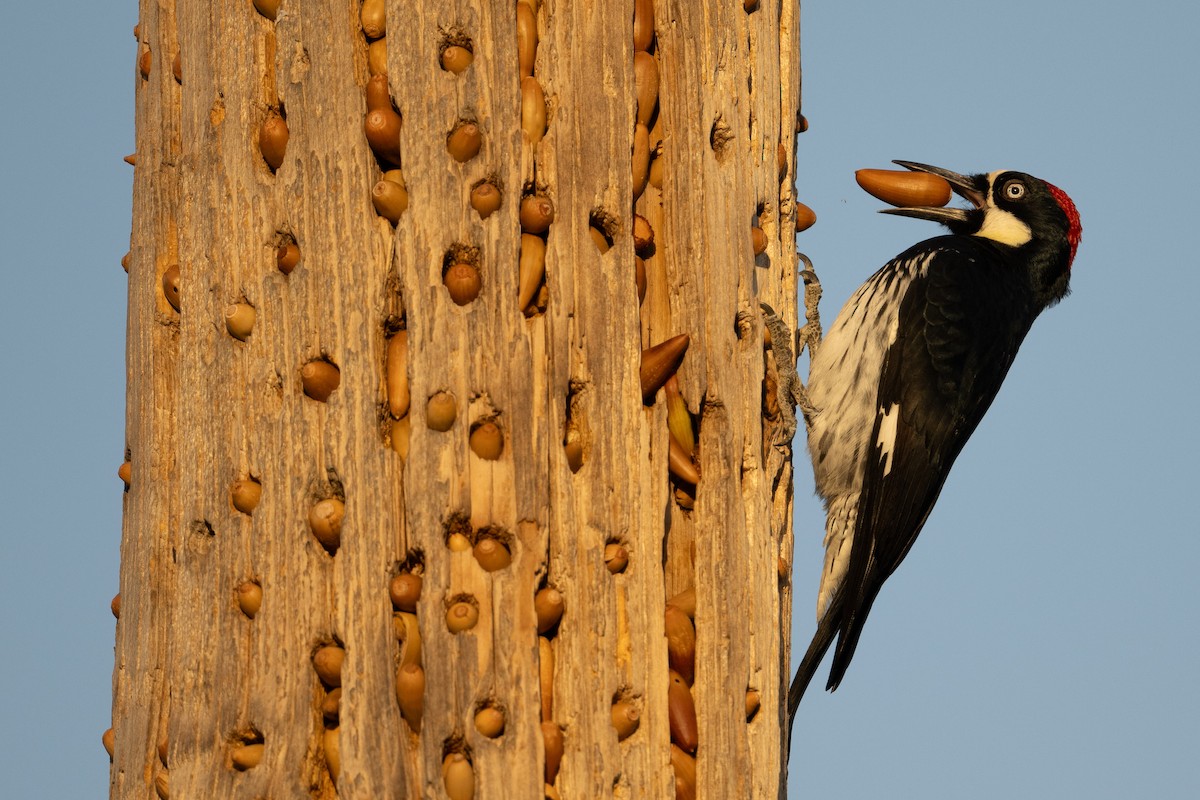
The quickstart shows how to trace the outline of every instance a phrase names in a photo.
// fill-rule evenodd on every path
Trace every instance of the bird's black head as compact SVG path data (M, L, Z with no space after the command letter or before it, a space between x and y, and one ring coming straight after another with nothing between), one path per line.
M931 173L948 181L955 192L970 202L972 208L949 208L925 207L886 209L885 212L937 221L947 226L956 234L983 237L1017 251L1028 266L1035 289L1047 305L1056 302L1067 294L1070 270L1081 236L1080 218L1075 206L1067 194L1050 183L1025 173L1014 171L1002 171L966 176L932 166L906 161L895 161L909 170Z

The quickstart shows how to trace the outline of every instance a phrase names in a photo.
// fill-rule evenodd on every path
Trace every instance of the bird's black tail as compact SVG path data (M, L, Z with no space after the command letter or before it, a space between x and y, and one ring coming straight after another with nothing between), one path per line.
M816 632L791 683L788 696L788 726L790 743L791 727L800 702L815 673L838 631L842 608L842 598L837 596L821 618Z

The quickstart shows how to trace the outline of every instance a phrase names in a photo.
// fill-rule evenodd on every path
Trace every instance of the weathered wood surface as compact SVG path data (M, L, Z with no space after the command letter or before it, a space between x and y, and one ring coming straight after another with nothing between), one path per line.
M665 599L695 587L698 798L783 797L782 700L788 683L791 451L773 444L779 420L764 418L761 300L797 324L791 149L799 88L798 3L655 1L660 95L651 141L661 140L662 184L634 199L629 165L635 115L631 1L585 3L543 0L535 15L540 37L533 73L547 96L549 128L536 145L522 135L515 1L386 2L388 89L405 122L399 139L410 206L394 227L374 212L369 193L382 172L363 135L367 53L356 0L284 0L273 22L245 2L143 1L137 47L152 52L149 78L136 77L137 155L130 268L128 443L134 472L126 503L114 689L112 798L152 797L164 779L176 797L446 797L440 768L448 751L468 754L479 798L543 797L542 697L533 595L544 584L564 593L566 613L551 637L555 722L566 744L555 787L562 798L672 798ZM668 474L665 402L642 403L640 351L680 332L692 340L677 377L698 429L700 479L693 509L681 507ZM400 657L387 583L402 565L419 565L425 583L418 611L426 686L419 734L402 719L393 686ZM553 200L557 215L546 236L545 309L527 317L516 303L522 191L535 188ZM407 457L394 450L384 377L386 340L401 324L408 330L411 403ZM330 642L344 646L337 781L330 775L313 650ZM510 545L512 564L493 573L446 545L450 530L496 533ZM341 545L332 556L309 531L308 509L327 496L345 501ZM638 307L631 232L635 207L656 229L645 301ZM483 275L479 298L457 306L441 281L446 260L471 259ZM259 127L270 112L285 115L290 134L284 161L272 172L259 151ZM342 381L325 403L304 396L299 371L314 358L336 363ZM474 422L494 418L505 438L500 460L482 460L467 445ZM480 125L480 154L462 164L447 155L446 136L461 119ZM440 390L454 394L458 419L445 433L425 425L425 401ZM504 190L501 209L484 220L467 203L472 186L487 178ZM619 743L609 716L616 697L632 700L641 713L640 729ZM256 308L254 331L242 342L225 330L225 307L240 301ZM479 608L478 625L457 635L446 628L447 604L466 596ZM492 740L476 731L472 718L485 701L506 710L505 734ZM230 505L230 484L250 477L262 483L262 500L249 515ZM458 76L439 67L440 48L469 39L475 61ZM251 620L237 608L237 586L260 582L263 607ZM231 767L239 743L262 740L263 762L244 772ZM181 272L181 310L165 302L160 276L176 262ZM289 275L276 268L276 245L294 238L303 258ZM583 441L583 467L572 473L563 446L568 423ZM613 541L629 550L629 568L610 575L602 554ZM601 254L588 229L602 218L614 244ZM754 258L750 230L756 219L769 236L766 252ZM762 710L746 722L746 689L761 693ZM182 84L170 75L175 52L181 54Z

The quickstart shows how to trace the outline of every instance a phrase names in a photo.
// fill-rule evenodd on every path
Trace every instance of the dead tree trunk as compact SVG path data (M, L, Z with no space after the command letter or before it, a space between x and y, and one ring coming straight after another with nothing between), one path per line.
M798 2L655 0L456 0L439 4L402 0L142 0L138 41L136 168L129 272L127 476L113 706L111 797L191 797L781 798L791 550L790 346L778 326L764 347L764 302L794 331L797 311L792 156L799 87Z

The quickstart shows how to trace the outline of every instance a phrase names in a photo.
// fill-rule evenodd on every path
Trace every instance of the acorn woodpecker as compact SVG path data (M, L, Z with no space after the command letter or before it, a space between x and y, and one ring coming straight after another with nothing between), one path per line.
M930 513L954 461L990 405L1036 317L1068 294L1071 265L1081 236L1080 216L1068 195L1050 183L1021 172L1003 171L967 176L919 163L896 161L906 169L941 176L972 208L910 207L883 211L943 223L953 233L923 241L891 260L853 294L813 355L807 389L810 405L808 442L818 491L826 508L825 560L817 600L818 628L789 689L789 721L793 719L804 692L836 634L838 640L826 689L835 690L844 677L869 612L884 582L903 561Z

